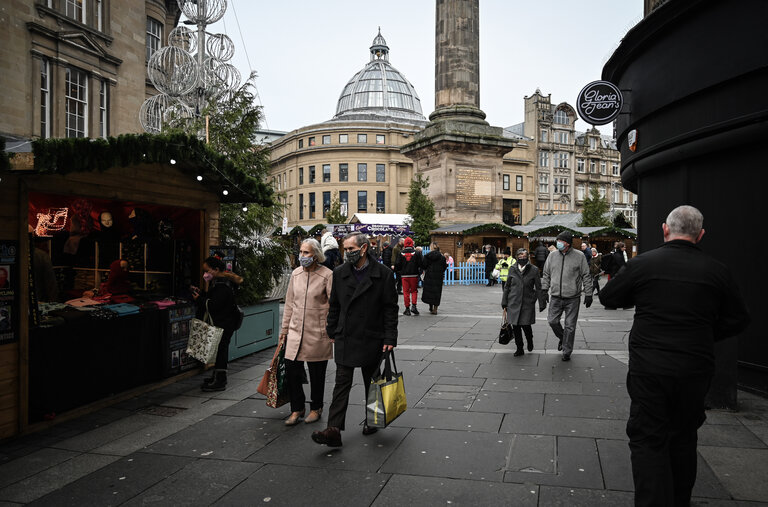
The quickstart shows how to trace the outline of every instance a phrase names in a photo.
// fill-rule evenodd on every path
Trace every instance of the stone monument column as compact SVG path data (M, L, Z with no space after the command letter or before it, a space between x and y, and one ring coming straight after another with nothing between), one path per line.
M409 143L401 148L402 153L413 160L416 173L429 178L429 195L435 203L437 219L441 224L462 223L501 223L503 214L503 201L501 188L502 156L514 148L516 142L510 138L504 137L502 128L489 126L479 103L479 0L436 0L435 61L435 110L430 116L430 124Z

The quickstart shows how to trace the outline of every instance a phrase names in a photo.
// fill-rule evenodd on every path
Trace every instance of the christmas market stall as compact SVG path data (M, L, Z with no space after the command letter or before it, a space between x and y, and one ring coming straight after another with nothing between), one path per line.
M528 242L524 233L519 230L500 223L471 223L444 226L430 231L431 240L438 245L442 253L448 253L458 262L473 260L479 262L484 262L483 245L491 245L500 253L509 254L522 247L527 247Z
M3 154L0 172L0 438L28 431L94 402L201 366L185 353L190 320L196 313L190 297L190 285L202 286L201 265L213 247L219 244L220 203L271 204L271 190L196 138L183 135L159 136L145 134L103 139L49 139L32 141L32 153Z

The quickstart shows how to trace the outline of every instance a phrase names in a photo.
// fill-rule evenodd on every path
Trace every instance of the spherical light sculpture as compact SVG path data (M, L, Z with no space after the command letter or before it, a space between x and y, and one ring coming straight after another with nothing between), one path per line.
M184 15L190 20L196 24L210 24L214 23L222 18L227 8L227 0L177 0L179 6Z
M186 26L180 25L170 31L168 38L168 42L170 46L178 47L191 54L195 53L197 49L197 32L192 30Z
M234 44L228 36L224 34L212 34L206 41L206 48L209 56L223 62L230 60L234 54Z
M149 60L147 68L150 79L155 87L162 93L175 97L189 93L196 85L198 81L198 69L193 56L179 47L167 46L156 51Z
M165 125L170 121L193 117L192 112L189 107L174 98L164 94L158 94L146 99L140 108L139 117L140 124L145 131L151 133L160 133Z

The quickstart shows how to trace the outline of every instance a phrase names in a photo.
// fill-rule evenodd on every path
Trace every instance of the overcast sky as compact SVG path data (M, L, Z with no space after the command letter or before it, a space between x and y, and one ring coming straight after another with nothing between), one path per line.
M230 35L236 47L233 63L246 77L252 69L258 73L256 84L269 129L287 131L333 118L339 95L349 79L369 61L369 48L379 26L390 48L390 63L412 83L420 97L425 117L434 110L434 40L435 0L388 0L381 2L353 0L230 0L226 16L207 31ZM480 105L491 125L506 127L523 121L523 97L532 94L538 87L545 94L551 94L553 103L567 102L575 107L577 94L584 85L601 77L602 67L629 28L642 18L643 0L480 0ZM581 120L575 124L578 131L589 127ZM609 135L612 128L608 125L600 129Z

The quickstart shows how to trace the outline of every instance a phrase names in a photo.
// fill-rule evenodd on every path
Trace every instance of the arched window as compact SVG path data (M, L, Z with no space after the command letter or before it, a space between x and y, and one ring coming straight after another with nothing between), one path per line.
M566 112L564 110L560 109L555 112L554 117L554 123L564 125L569 125L570 121L568 116Z

